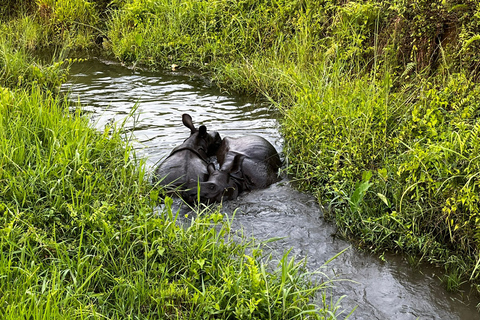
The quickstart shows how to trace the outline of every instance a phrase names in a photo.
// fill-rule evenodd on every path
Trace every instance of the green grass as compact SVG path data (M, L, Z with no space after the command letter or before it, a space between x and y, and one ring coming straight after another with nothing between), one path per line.
M0 86L13 89L16 88L32 88L33 86L52 91L58 90L60 86L66 79L69 65L75 61L71 59L60 60L54 58L51 64L47 65L43 63L38 59L32 57L25 48L26 47L21 45L17 47L15 42L11 41L11 39L0 33L0 65L1 69L0 78Z
M116 1L104 12L105 3L80 0L63 1L41 0L35 14L23 16L2 26L7 44L0 51L5 71L0 77L3 86L13 88L29 84L51 71L44 81L44 91L61 81L60 62L47 68L22 66L29 50L58 44L65 53L76 48L90 48L97 35L108 36L102 45L105 54L113 54L123 62L155 68L169 68L172 63L184 68L196 68L225 90L264 95L283 113L282 132L285 138L286 169L302 189L313 193L327 209L327 216L335 220L343 235L367 250L404 252L412 256L412 261L427 261L445 266L447 287L453 289L466 280L478 285L480 260L478 124L478 78L480 9L474 0L397 2L379 1L336 2L327 0L232 1L174 1L132 0ZM109 199L105 208L101 199L88 213L110 211ZM93 191L101 182L92 180L88 190ZM61 184L73 198L72 186ZM20 147L16 152L20 154L27 152ZM50 189L37 197L43 199ZM91 180L98 174L94 169Z
M105 33L100 29L102 25L99 8L104 8L103 0L99 0L99 5L92 1L82 0L47 0L9 1L0 9L0 30L2 35L6 35L14 48L22 48L30 53L47 48L51 51L55 50L64 54L71 54L80 50L91 51L100 46L94 41ZM3 8L7 13L2 17Z
M336 305L314 306L310 300L318 294L324 295L329 283L314 283L303 262L295 262L286 254L276 263L264 256L259 246L245 241L235 242L228 219L215 210L197 211L189 226L183 227L176 223L179 214L171 211L171 199L164 198L165 207L159 211L155 209L160 190L152 189L146 178L143 161L137 160L119 129L108 128L101 134L90 127L87 119L80 116L80 111L70 112L68 102L34 86L31 91L2 89L0 97L0 226L0 246L3 253L0 259L0 308L5 319L30 318L80 319L131 318L202 319L206 317L276 319L310 318L335 319Z
M467 280L478 281L477 263L480 245L478 241L478 188L477 181L479 164L478 151L478 90L476 84L461 74L452 74L442 83L430 83L417 79L417 89L392 90L392 81L388 72L383 73L383 77L374 79L370 76L350 77L343 73L337 74L338 66L333 66L333 70L303 86L303 90L292 107L279 106L285 115L282 127L286 142L286 152L289 163L288 171L297 178L299 186L316 194L319 200L327 209L327 216L333 217L344 236L370 250L403 252L436 264L441 262L448 274L462 280L454 281L457 285ZM456 288L451 283L448 288Z
M332 1L281 1L234 2L221 0L208 3L193 1L144 1L130 0L122 2L108 24L113 53L122 61L163 68L173 64L198 68L224 89L267 96L283 113L282 127L289 172L303 189L314 193L347 238L370 250L404 252L419 259L442 264L453 278L477 282L480 251L478 219L478 160L477 155L478 107L476 83L478 76L478 60L479 8L473 1L396 3L371 1L336 3ZM447 25L458 29L438 29Z
M101 133L92 128L79 108L57 94L57 88L65 81L72 59L55 60L50 64L44 64L30 55L39 34L44 34L43 26L30 26L27 22L36 20L26 16L3 25L0 40L0 248L0 311L5 319L201 319L210 318L233 319L335 319L340 307L327 293L332 283L316 281L316 277L305 269L305 261L295 262L287 252L276 261L261 251L262 245L242 239L242 235L230 230L231 218L214 209L196 209L187 226L177 223L179 212L172 212L170 199L149 184L144 161L137 158L122 127L108 127ZM31 27L33 37L21 37L22 31Z

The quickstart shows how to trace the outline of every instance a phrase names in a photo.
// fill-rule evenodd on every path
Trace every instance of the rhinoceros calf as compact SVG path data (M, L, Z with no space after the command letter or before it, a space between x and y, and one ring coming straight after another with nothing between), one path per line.
M265 139L259 136L252 135L237 138L225 137L217 152L217 159L220 167L217 171L211 163L207 168L209 176L208 180L200 183L200 198L201 202L220 202L222 199L229 200L235 199L241 192L264 188L279 180L278 171L281 166L281 160L275 148ZM198 198L197 189L191 189L186 196L190 202Z

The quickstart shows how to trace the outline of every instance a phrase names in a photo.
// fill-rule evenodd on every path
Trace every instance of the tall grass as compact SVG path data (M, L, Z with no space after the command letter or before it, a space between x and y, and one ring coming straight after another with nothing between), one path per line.
M229 220L217 211L199 212L186 228L175 223L178 214L171 213L170 200L166 197L164 213L155 210L160 191L152 189L145 176L144 163L136 159L120 130L108 127L103 133L96 132L78 111L70 111L68 103L34 86L30 91L12 91L3 87L0 96L0 211L0 246L3 253L0 259L1 310L5 319L15 319L20 316L35 319L171 318L202 319L206 317L287 319L298 318L322 318L334 319L337 305L314 306L311 302L312 298L329 283L313 283L302 262L297 263L286 254L276 265L264 255L259 247L247 242L235 242L231 234Z
M34 86L40 87L44 90L58 90L60 85L66 80L68 67L74 60L70 59L60 60L54 60L51 64L47 65L43 63L38 59L33 58L23 46L16 47L14 42L9 39L3 34L0 33L0 86L11 88L30 88Z
M0 10L0 17L3 21L0 27L0 33L12 44L14 48L28 50L30 53L47 49L59 51L74 52L81 50L90 50L102 47L99 38L105 34L101 29L100 13L95 2L84 0L37 0L35 1L8 1ZM2 19L1 15L4 8L8 11ZM103 9L104 1L99 0L99 4ZM17 9L17 5L23 9Z
M300 186L317 194L317 198L326 206L328 215L334 218L342 233L360 246L381 252L385 250L401 251L436 264L441 262L447 272L445 279L448 287L452 289L465 281L478 279L478 258L480 245L477 240L478 187L476 182L479 162L477 150L478 104L476 85L462 74L452 74L441 84L417 80L415 89L393 90L390 72L384 72L381 77L365 76L349 76L342 71L341 61L336 61L323 75L303 85L294 105L287 108L279 105L285 116L282 127L286 142L286 152L289 163L288 171L295 176Z
M4 21L8 20L12 17L17 17L20 15L28 13L33 9L34 5L34 1L28 0L5 0L2 4L0 11L0 21Z
M422 1L415 5L372 1L338 3L331 1L280 1L234 2L221 0L212 2L127 0L113 14L108 26L114 54L123 61L164 67L173 64L197 67L224 89L267 96L284 114L282 125L289 171L302 188L313 192L334 218L342 233L365 248L406 252L415 257L444 265L454 282L459 278L477 281L479 271L477 158L478 104L474 79L478 72L478 64L473 63L478 36L478 7L469 1L460 1L456 4ZM456 25L461 32L453 37L454 31L438 27Z
M236 2L220 0L207 3L199 1L133 1L126 1L120 9L112 13L112 18L109 24L109 35L115 55L128 62L140 62L155 66L168 64L174 62L184 66L193 66L203 68L207 64L221 68L225 62L242 61L249 58L253 54L266 50L284 41L288 44L297 32L308 32L307 26L311 21L316 22L313 18L305 19L309 14L308 5L289 1L258 1L254 3Z

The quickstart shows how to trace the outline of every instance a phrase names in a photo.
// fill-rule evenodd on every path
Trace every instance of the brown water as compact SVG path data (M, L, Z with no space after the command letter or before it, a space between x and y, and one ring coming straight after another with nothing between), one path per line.
M259 190L242 195L237 200L226 203L223 208L224 212L231 215L237 209L234 224L235 228L243 228L246 236L253 235L258 241L276 237L283 239L269 244L273 252L280 254L289 249L298 258L307 257L307 267L312 271L321 268L325 262L345 248L349 249L321 270L333 279L347 279L353 281L341 281L336 283L332 293L334 300L344 295L341 305L345 315L358 306L350 319L453 319L469 320L480 319L476 306L480 301L476 298L469 297L468 292L452 294L446 291L438 279L442 270L423 265L416 269L411 268L401 256L389 256L383 261L376 257L351 248L349 243L334 237L336 229L332 224L324 221L321 209L311 195L300 193L290 186L288 180L284 180L264 190ZM127 127L133 130L137 154L148 159L147 163L151 169L190 133L181 123L181 114L190 113L196 125L203 124L225 136L238 136L246 134L257 134L267 139L281 152L283 142L279 132L274 110L270 109L269 105L248 97L228 95L197 80L193 80L188 73L176 72L157 73L131 70L115 63L92 60L72 66L70 81L62 88L69 91L72 99L79 100L91 116L96 127L101 130L108 122L122 122L138 102L136 116L127 121Z

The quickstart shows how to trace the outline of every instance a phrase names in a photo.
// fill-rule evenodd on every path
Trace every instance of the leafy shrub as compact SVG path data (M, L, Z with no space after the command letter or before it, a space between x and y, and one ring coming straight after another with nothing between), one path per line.
M428 225L434 234L444 243L456 244L455 250L464 250L470 255L478 255L480 246L478 218L478 180L477 175L480 169L479 150L479 90L476 85L462 74L451 76L445 85L439 89L429 83L425 89L425 94L415 106L399 132L398 148L404 151L397 160L397 171L404 189L401 200L406 203L412 202L421 203L430 208L426 220L434 222ZM400 144L407 146L402 148Z

